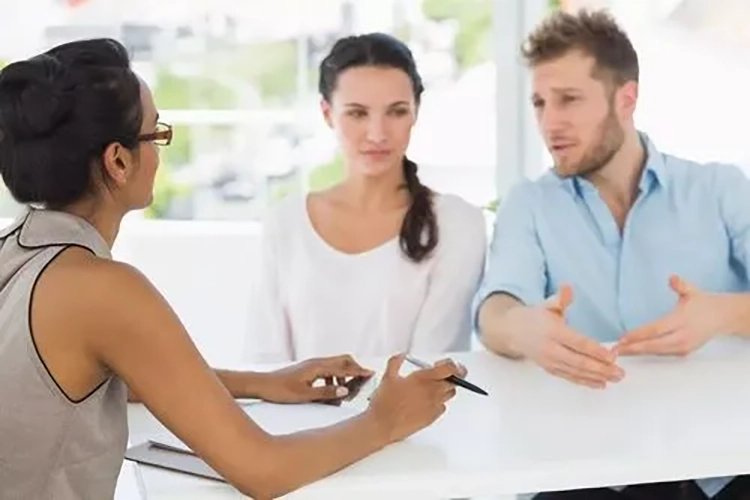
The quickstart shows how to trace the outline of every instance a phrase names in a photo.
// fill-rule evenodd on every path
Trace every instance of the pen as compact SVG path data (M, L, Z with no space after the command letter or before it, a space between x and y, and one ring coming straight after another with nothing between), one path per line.
M446 380L448 382L462 387L470 391L487 396L487 392L479 387L461 378L451 374ZM408 355L404 358L409 362L418 367L424 369L432 368L432 365Z

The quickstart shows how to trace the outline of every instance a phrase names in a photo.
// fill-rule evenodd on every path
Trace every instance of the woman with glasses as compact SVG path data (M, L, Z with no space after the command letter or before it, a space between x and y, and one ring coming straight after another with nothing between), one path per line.
M461 370L450 362L403 377L397 375L402 356L393 357L367 411L334 427L283 437L271 436L255 425L234 401L232 395L290 402L336 397L336 388L312 387L316 378L364 376L371 374L347 356L305 362L277 372L263 373L214 372L207 366L169 305L139 271L110 257L123 215L150 204L161 147L171 143L172 128L160 123L149 87L132 71L125 48L113 40L101 39L67 43L30 59L11 64L0 72L0 173L11 195L30 209L0 234L0 486L3 498L112 498L127 441L127 388L131 389L161 422L239 490L255 498L273 498L329 474L432 423L455 392L443 379Z

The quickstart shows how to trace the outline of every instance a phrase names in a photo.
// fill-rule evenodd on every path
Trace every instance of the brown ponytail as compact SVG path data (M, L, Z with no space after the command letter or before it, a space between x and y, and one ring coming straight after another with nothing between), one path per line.
M403 221L399 238L400 247L409 259L415 262L420 262L429 256L435 248L438 242L438 226L432 203L433 199L432 191L421 183L417 175L418 165L404 156L403 163L403 171L406 187L411 197L411 202Z

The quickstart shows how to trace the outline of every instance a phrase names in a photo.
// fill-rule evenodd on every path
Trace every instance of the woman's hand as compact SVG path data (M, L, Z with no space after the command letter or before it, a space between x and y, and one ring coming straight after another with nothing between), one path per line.
M261 399L271 402L282 403L326 402L337 402L349 396L349 390L344 384L352 378L370 378L374 372L361 366L350 355L343 355L334 357L310 359L267 374L266 383L260 388L259 395ZM324 381L323 385L315 384L318 380Z

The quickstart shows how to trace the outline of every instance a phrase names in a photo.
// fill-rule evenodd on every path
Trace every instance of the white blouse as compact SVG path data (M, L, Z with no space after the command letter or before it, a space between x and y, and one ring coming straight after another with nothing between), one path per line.
M264 225L262 254L255 308L258 315L248 345L251 362L293 361L328 355L350 354L356 357L386 357L398 352L425 353L430 354L469 349L472 329L471 304L484 271L486 252L486 226L482 210L454 195L436 195L434 204L438 222L439 242L432 256L420 263L411 262L401 251L397 237L371 250L357 254L347 254L332 248L314 229L308 215L305 195L292 195L272 210Z

